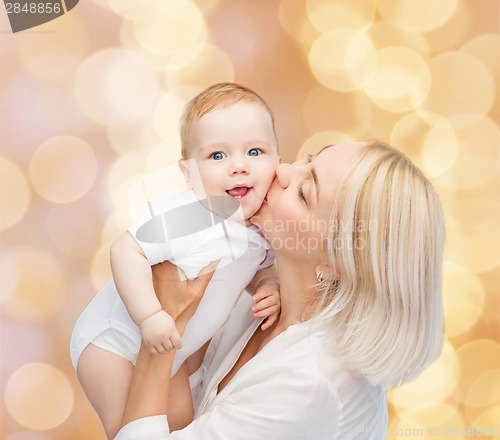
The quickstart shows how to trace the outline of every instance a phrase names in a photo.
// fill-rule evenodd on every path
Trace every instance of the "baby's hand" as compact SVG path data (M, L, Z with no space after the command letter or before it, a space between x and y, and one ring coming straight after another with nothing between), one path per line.
M173 349L180 349L182 345L181 338L175 326L175 322L171 316L164 310L161 310L142 321L139 325L143 342L151 354L163 354L169 352Z
M253 313L255 318L267 317L260 329L265 330L272 326L276 321L281 311L279 286L275 284L264 284L258 288L256 292L252 297L256 304L252 308Z

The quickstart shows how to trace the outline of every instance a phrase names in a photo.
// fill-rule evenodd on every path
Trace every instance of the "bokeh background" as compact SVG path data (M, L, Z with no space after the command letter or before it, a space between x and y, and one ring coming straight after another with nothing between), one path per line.
M387 438L434 438L471 439L500 438L490 434L493 425L500 431L499 168L499 0L82 0L69 14L27 32L12 35L3 5L0 9L0 264L1 282L1 438L7 440L104 439L99 422L79 387L68 354L69 334L78 315L110 275L108 253L111 242L130 224L130 190L141 176L149 176L175 163L179 155L178 117L184 103L206 86L219 81L237 81L257 90L275 111L281 155L288 162L328 144L376 137L398 147L411 157L432 180L443 201L447 219L444 289L447 337L441 358L415 382L390 393L390 424ZM489 427L489 434L470 427Z

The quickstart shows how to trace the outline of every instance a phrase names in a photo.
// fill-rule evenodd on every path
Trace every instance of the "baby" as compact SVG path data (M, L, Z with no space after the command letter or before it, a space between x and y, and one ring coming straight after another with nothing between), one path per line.
M186 359L206 344L226 320L242 290L254 295L254 317L268 317L262 326L264 330L274 323L279 313L279 293L274 266L274 255L269 243L248 220L260 207L274 178L279 159L272 112L263 99L253 91L237 84L221 83L209 87L188 103L181 119L182 158L178 163L191 191L173 196L151 207L149 213L116 240L111 249L112 280L100 291L78 319L71 338L71 357L83 389L101 419L108 438L113 438L117 433L124 410L133 370L142 340L151 353L161 354L177 348L172 374L176 402L169 406L169 422L179 429L192 419L192 403L189 391ZM188 324L181 341L173 320L161 307L153 288L151 266L167 259L182 269L188 278L195 278L202 268L216 260L221 260L195 314Z

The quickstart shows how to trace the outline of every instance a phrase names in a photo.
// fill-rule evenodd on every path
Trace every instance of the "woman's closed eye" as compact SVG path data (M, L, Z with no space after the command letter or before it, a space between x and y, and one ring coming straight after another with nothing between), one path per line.
M306 198L304 194L303 187L304 184L307 179L303 179L305 180L301 181L299 185L298 184L297 193L299 198L307 207L308 205L308 203ZM313 156L310 154L308 154L307 157L307 162L308 164L311 163Z
M304 195L303 188L304 181L303 181L298 185L297 192L298 196L302 203L303 202L307 207L308 205L307 201Z

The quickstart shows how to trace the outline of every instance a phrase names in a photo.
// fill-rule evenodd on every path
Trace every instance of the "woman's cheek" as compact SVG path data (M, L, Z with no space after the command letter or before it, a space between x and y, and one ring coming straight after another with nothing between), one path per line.
M297 197L296 194L283 194L279 201L280 202L273 211L273 215L274 219L284 221L288 224L291 229L295 229L296 224L303 220L306 214L302 208L299 201L294 199L294 197Z

